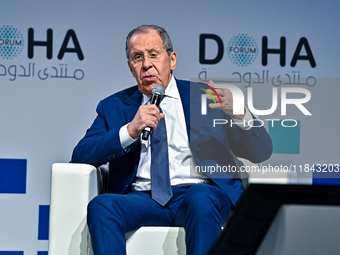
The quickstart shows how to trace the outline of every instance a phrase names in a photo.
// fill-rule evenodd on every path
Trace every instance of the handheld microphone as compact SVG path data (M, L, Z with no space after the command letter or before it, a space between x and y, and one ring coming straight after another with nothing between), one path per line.
M151 104L155 104L158 108L165 94L165 92L164 88L160 85L156 85L152 90L152 95ZM148 138L152 130L152 128L148 126L144 128L142 135L142 139L144 140L148 140Z

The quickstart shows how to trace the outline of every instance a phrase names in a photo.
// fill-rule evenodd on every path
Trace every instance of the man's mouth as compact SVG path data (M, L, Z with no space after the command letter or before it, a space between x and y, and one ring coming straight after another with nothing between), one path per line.
M143 80L150 82L155 80L153 79L157 78L153 75L145 75L143 76Z

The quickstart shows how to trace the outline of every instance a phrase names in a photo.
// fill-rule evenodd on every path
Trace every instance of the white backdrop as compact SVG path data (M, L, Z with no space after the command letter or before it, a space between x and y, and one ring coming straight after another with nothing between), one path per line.
M38 238L39 220L43 215L38 206L50 204L50 188L51 166L53 162L69 162L73 147L81 139L96 116L95 108L99 100L115 92L136 84L127 66L125 54L125 37L130 30L141 24L157 24L165 28L171 36L179 60L174 74L177 78L184 79L198 78L200 74L206 74L208 78L233 78L236 72L247 78L251 75L267 73L271 77L300 75L304 79L311 76L316 77L317 83L314 87L303 86L311 92L311 100L305 105L313 116L305 116L295 107L288 107L287 116L281 117L279 109L268 118L300 120L299 153L275 153L267 163L275 165L306 164L339 164L338 145L340 141L337 130L340 121L338 112L340 88L336 79L327 78L339 78L339 66L340 52L338 48L340 33L338 28L340 3L333 1L217 1L172 1L167 3L156 1L79 1L74 0L46 1L39 0L25 1L16 0L8 1L2 0L0 11L0 114L1 118L0 133L0 159L27 159L25 193L8 192L5 187L0 195L0 255L35 254L42 255L47 253L47 238ZM257 44L256 60L245 67L233 63L227 51L234 37L243 34ZM224 53L222 58L217 64L200 64L199 59L199 38L201 34L215 34L223 41ZM269 54L267 66L262 65L262 40L265 35L268 39L268 48L280 49L280 38L284 37L286 41L286 66L280 66L279 54ZM306 38L316 63L315 68L306 60L298 60L293 68L290 63L301 38ZM258 93L253 102L259 108L269 108L272 99L266 96L273 86L269 83L257 88ZM49 46L52 51L52 58L47 58L47 46L33 46L33 57L29 57L29 28L34 30L33 41L47 41L47 32L49 28L52 35ZM207 39L205 58L212 60L218 51L216 42ZM57 57L65 40L68 51L61 59ZM80 60L77 53L71 51L76 48L83 53L84 59ZM0 168L0 179L11 170ZM303 46L299 55L309 55ZM296 82L296 87L304 87ZM40 225L41 230L47 226Z

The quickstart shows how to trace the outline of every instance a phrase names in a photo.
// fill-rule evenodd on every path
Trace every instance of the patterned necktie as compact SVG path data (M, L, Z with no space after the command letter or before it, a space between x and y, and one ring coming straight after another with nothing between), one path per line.
M159 121L157 128L151 133L151 191L152 199L154 200L162 206L166 205L172 196L172 191L170 182L169 171L168 145L167 140L165 118Z

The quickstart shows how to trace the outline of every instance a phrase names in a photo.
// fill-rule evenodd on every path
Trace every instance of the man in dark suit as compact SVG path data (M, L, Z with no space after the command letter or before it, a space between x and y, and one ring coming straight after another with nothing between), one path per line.
M244 115L233 115L232 96L228 89L216 89L223 103L208 110L207 116L201 116L199 102L199 84L191 84L187 81L176 80L173 76L173 71L176 67L177 55L173 50L170 38L164 29L153 25L143 25L131 31L126 39L126 51L129 67L138 85L119 92L101 101L97 108L98 116L84 137L75 148L72 157L72 162L86 163L98 166L110 161L109 188L110 193L98 196L91 201L88 208L88 223L95 255L126 254L125 233L146 225L161 226L184 226L186 233L187 254L195 255L206 254L220 231L222 225L243 191L241 179L235 177L235 172L211 173L204 171L191 171L204 166L236 166L231 150L236 156L246 158L254 162L260 162L269 158L272 151L271 139L263 127L253 128L240 125L219 125L213 128L211 120L216 119L239 120L245 122L245 118L253 118L246 108ZM166 95L160 105L161 110L154 104L149 104L153 88L157 85L162 85ZM140 137L145 127L152 127L151 138L143 141ZM157 176L160 172L162 177Z

